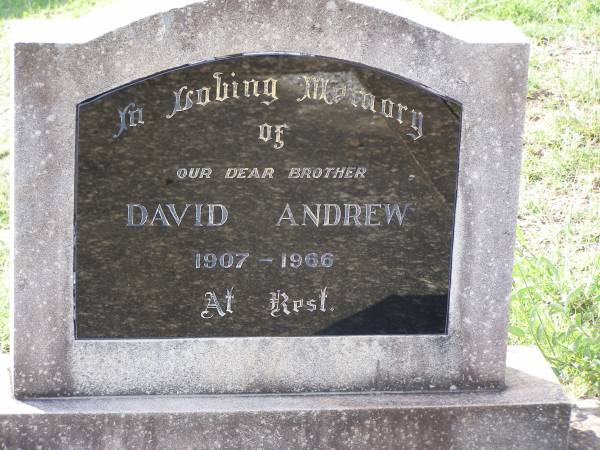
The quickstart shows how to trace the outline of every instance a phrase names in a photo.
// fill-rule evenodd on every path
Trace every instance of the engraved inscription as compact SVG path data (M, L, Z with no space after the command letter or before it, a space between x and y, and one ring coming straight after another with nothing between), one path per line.
M136 104L132 102L127 105L126 107L121 110L117 110L119 115L120 122L118 132L112 137L115 139L119 137L125 131L130 127L134 127L144 124L143 117L143 108L136 108Z
M274 136L274 141L273 148L280 149L284 147L283 134L284 130L290 127L286 124L281 124L272 126L266 123L259 126L259 139L265 143L271 141L273 138L272 133Z
M327 302L328 295L326 286L318 291L318 295L311 298L291 298L283 291L279 289L270 293L269 303L270 305L270 316L275 317L287 316L303 312L309 313L334 311L334 307L330 306Z
M205 298L206 304L205 308L200 315L202 319L210 319L216 316L219 317L223 317L228 314L233 314L233 302L234 298L233 291L233 287L226 290L224 297L220 301L215 291L210 291L205 293Z
M193 179L199 178L202 179L209 179L212 173L212 169L205 167L200 168L196 167L190 168L178 168L176 174L178 179L184 179L188 178Z
M164 208L160 203L152 207L149 215L147 207L138 203L127 203L127 227L157 226L170 227L180 227L184 219L195 227L219 227L225 224L229 216L228 208L221 204L201 204L203 203L186 204L178 207L173 203L164 204Z
M243 267L244 263L250 254L246 252L227 252L219 255L212 253L197 253L195 256L195 269L210 269L219 268L228 269L232 268L239 269Z
M102 94L78 105L76 216L74 268L75 326L77 338L102 339L371 335L386 334L444 334L448 320L448 293L462 108L458 103L400 77L356 63L317 56L281 54L252 54L221 58L169 70Z
M292 226L351 226L370 226L374 227L394 225L401 226L411 206L410 204L369 204L347 203L342 205L336 204L304 204L292 207L286 204L275 226L287 225Z
M170 120L176 113L188 110L196 105L205 106L212 102L220 102L237 100L241 97L249 98L254 97L258 98L262 104L268 106L278 100L277 93L277 80L271 78L258 80L254 79L241 81L241 87L235 78L236 76L235 71L230 74L229 83L222 81L222 72L216 72L212 74L216 82L211 86L203 86L199 88L190 88L186 85L182 86L177 90L173 91L174 99L174 105L171 113L164 116Z
M341 102L349 102L353 107L374 113L378 113L387 118L394 119L400 124L404 124L403 113L408 110L407 106L394 101L389 98L379 98L372 93L362 89L356 89L344 84L340 85L328 79L315 77L303 76L305 88L303 95L295 100L300 103L306 100L321 101L328 105L337 104ZM415 131L407 134L415 140L420 139L423 135L423 112L418 112L411 110L412 119L411 128Z

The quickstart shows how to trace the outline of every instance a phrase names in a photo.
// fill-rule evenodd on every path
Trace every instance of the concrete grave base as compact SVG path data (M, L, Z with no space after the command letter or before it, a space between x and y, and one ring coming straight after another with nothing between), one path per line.
M356 448L381 449L559 449L566 448L569 425L570 405L547 364L536 349L525 347L510 347L505 389L497 392L377 393L345 394L173 396L78 397L17 400L11 397L5 361L0 399L0 448L107 449L166 449L211 448L244 449Z

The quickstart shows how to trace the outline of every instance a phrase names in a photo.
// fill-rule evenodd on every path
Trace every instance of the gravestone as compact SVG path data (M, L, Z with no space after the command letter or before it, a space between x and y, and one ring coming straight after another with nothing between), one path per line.
M566 444L570 407L544 361L536 351L514 348L507 355L506 340L529 46L520 32L509 23L447 23L400 3L369 1L222 1L191 3L165 12L148 4L135 10L138 17L109 13L123 27L98 31L102 18L92 16L43 36L16 41L14 52L14 270L11 387L0 407L1 438L7 447L180 448L563 448Z

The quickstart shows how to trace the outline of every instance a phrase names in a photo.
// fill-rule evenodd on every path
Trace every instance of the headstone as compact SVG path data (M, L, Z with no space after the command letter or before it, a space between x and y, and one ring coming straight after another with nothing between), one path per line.
M570 407L541 357L531 350L506 364L507 312L511 278L529 44L509 23L447 23L399 3L368 1L231 1L197 2L171 11L137 9L140 17L114 30L93 30L101 18L93 16L69 27L69 37L16 41L14 55L14 258L12 395L0 417L0 437L9 446L120 448L155 447L190 448L204 442L208 448L559 448L565 445ZM528 365L542 368L543 377L533 376Z

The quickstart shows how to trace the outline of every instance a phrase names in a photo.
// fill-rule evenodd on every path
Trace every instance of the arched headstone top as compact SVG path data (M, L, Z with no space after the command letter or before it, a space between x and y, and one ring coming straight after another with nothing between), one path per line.
M115 2L109 5L97 8L91 13L77 19L63 18L56 18L51 21L30 19L21 23L15 24L14 35L17 42L41 42L65 44L82 44L133 26L144 26L143 21L149 21L158 18L166 25L171 24L176 10L185 9L192 14L206 12L212 10L226 14L235 8L242 11L257 12L261 9L268 10L270 6L280 10L286 10L290 2L299 0L287 0L283 2L274 2L267 0L219 0L215 1L173 0L166 2L159 0L130 0ZM449 22L406 1L370 0L326 0L308 1L300 0L303 11L310 17L311 11L317 12L330 21L348 19L357 13L364 17L366 11L374 13L391 15L400 17L416 26L443 34L466 42L507 44L512 43L526 43L527 39L513 23L507 21L465 22ZM365 26L369 25L368 21L361 17Z
M520 31L510 22L460 23L447 22L410 4L380 0L353 1L343 0L288 0L281 2L262 0L219 0L194 2L184 1L171 2L118 2L82 18L61 23L46 22L31 24L15 34L16 44L41 43L46 57L71 65L82 72L77 85L85 97L95 96L94 89L104 92L135 79L187 64L194 64L217 56L256 52L279 52L312 54L359 62L409 78L455 98L464 95L460 81L472 80L475 72L488 72L488 76L506 76L506 71L499 72L493 61L511 56L518 60L523 50L527 51L527 41ZM110 65L91 58L81 57L82 52L89 55L110 53ZM96 77L99 66L104 76ZM470 62L456 65L457 60ZM55 70L64 71L59 63Z

